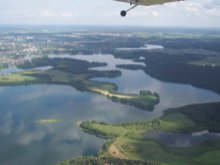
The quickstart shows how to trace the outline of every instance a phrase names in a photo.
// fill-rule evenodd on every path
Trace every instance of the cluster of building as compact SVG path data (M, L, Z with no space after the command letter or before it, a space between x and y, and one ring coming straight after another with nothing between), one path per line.
M91 32L69 32L61 33L63 32L45 33L22 33L24 32L16 33L6 33L0 34L0 68L3 66L11 66L18 65L24 62L27 58L35 58L35 56L41 56L46 54L55 53L59 54L62 53L75 53L80 52L83 50L86 52L94 52L98 50L103 47L103 44L108 43L111 38L118 37L129 37L132 35L127 33L119 34L121 33L105 32Z

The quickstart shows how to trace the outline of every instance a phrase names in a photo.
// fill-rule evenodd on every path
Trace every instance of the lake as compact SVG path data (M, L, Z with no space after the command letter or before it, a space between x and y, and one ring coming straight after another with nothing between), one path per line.
M62 160L69 159L82 155L93 155L97 153L105 142L105 140L96 137L82 132L77 126L77 122L84 120L96 120L114 123L152 119L161 116L164 109L171 107L176 107L196 103L200 103L216 101L220 101L220 96L214 92L194 87L190 85L163 82L146 75L142 70L134 71L116 68L116 64L134 64L132 60L115 59L111 54L99 55L79 55L73 56L67 55L61 57L66 58L72 58L83 59L89 61L106 62L108 66L104 67L91 68L93 69L106 70L117 69L122 71L122 76L113 79L103 78L95 78L95 80L113 82L117 84L120 92L133 93L137 93L143 89L147 89L156 92L160 95L161 102L158 104L153 112L143 111L131 106L116 103L104 97L97 94L77 91L72 87L59 85L34 85L11 87L0 87L0 144L1 148L0 153L0 164L8 165L15 164L50 165ZM48 120L50 119L58 120L59 122L51 124L41 124L36 121L43 120ZM141 63L134 63L136 64L145 65Z
M144 50L153 50L164 49L164 46L160 45L149 44L145 44L143 47L137 48L116 48L116 51L129 51Z

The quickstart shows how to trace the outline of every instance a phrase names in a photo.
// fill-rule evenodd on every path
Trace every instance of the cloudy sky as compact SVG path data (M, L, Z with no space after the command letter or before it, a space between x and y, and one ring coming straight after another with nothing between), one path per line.
M76 24L113 25L134 25L157 26L204 27L220 27L220 0L187 0L183 2L177 2L160 5L151 6L147 7L139 6L129 13L126 18L121 18L119 14L121 10L130 8L129 4L115 1L113 0L6 0L0 0L0 24Z

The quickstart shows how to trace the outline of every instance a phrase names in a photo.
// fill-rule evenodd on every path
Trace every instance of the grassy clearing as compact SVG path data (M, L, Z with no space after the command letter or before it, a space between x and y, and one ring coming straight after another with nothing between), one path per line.
M208 152L204 154L203 154L198 157L195 158L195 160L199 162L204 163L211 165L219 165L220 163L220 150L216 151Z
M101 94L103 95L105 95L101 93L103 92L104 94L106 91L110 92L110 91L112 92L117 90L117 86L115 84L106 82L92 81L88 81L88 79L85 83L87 90L92 92Z
M114 93L110 90L111 91L104 89L97 88L91 87L87 89L91 90L91 91L96 93L100 93L100 94L105 96L108 97L112 98L113 97L120 99L135 99L139 96L130 95L122 94Z
M214 145L204 144L198 146L181 148L175 147L167 146L153 139L141 140L125 138L117 138L114 142L113 144L117 149L119 151L109 155L116 157L120 157L122 155L126 158L128 158L132 160L146 160L155 162L158 161L162 163L162 164L177 165L205 165L209 164L212 165L216 165L220 163L219 155L220 151L220 150L215 151L215 147L214 149L213 146ZM218 148L219 148L220 141L216 141L215 144L217 144Z
M37 80L35 77L27 75L31 72L23 72L21 73L6 75L0 75L0 85L11 85L22 84L22 83L24 84L34 82Z
M109 125L108 125L104 123L98 123L95 121L86 121L88 122L84 121L86 122L81 122L79 125L81 128L87 132L89 132L96 135L96 136L100 136L108 138L116 137L121 136L123 136L129 132L129 130L121 126Z
M161 120L160 129L164 131L181 132L190 132L196 129L196 123L192 120L183 114L178 112L177 112L166 115L161 118Z
M182 158L179 156L171 155L163 149L160 145L160 144L153 140L149 140L145 141L131 139L125 138L121 138L114 143L119 150L127 157L128 157L133 160L144 160L157 161L159 160L163 162L170 162L166 160L176 161ZM184 160L184 158L181 159Z
M96 123L92 124L92 127L95 129L100 130L100 132L105 132L105 134L112 134L116 136L122 136L129 132L129 130L125 128L120 126L108 125L104 125Z

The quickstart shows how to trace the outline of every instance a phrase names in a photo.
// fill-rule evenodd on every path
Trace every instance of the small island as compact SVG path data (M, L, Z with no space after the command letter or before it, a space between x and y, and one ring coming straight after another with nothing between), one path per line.
M219 154L220 156L220 140L218 136L216 139L211 138L195 145L181 147L173 145L169 145L164 143L158 139L146 136L147 133L154 131L164 132L176 134L180 133L184 134L188 134L192 136L202 136L204 132L219 133L220 131L220 118L218 114L219 112L220 103L209 103L205 104L191 105L179 108L167 109L162 117L149 121L115 124L108 124L104 122L92 121L84 121L79 123L79 127L84 131L88 133L93 134L99 137L110 139L103 145L102 150L97 157L78 158L70 161L61 162L60 165L75 165L78 163L82 164L89 161L91 165L100 164L96 162L109 162L109 164L113 163L117 165L122 164L127 164L131 163L135 164L164 165L162 164L177 165L183 165L187 162L187 165L205 165L210 164L215 165L219 165L220 161Z
M105 89L93 88L92 87L87 89L92 92L98 93L107 97L116 102L118 102L131 105L143 110L153 110L155 105L159 103L159 96L157 93L153 93L153 94L149 91L142 90L139 95L135 94L125 94L112 91L104 90Z
M36 123L44 125L55 124L61 122L61 120L57 119L40 119L42 120L37 120Z
M106 77L111 78L120 76L121 72L117 70L104 71L92 70L88 69L92 67L102 66L106 64L93 62L92 63L85 61L73 59L66 59L56 58L52 59L48 58L41 58L39 59L35 59L30 62L26 62L18 67L24 69L23 71L16 73L9 74L5 75L0 75L0 85L3 86L21 85L36 84L57 84L68 85L73 87L80 91L86 91L100 94L110 99L115 102L119 102L123 104L128 104L142 110L146 110L150 111L154 109L155 105L157 105L160 101L159 95L146 90L142 90L139 94L126 94L117 92L117 85L112 83L106 82L102 82L91 80L92 78L101 77ZM52 68L45 70L34 70L34 68L43 66L52 66Z

